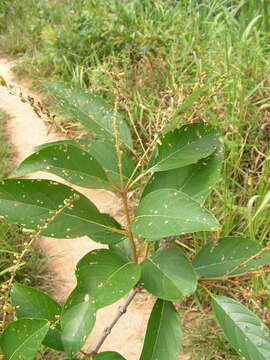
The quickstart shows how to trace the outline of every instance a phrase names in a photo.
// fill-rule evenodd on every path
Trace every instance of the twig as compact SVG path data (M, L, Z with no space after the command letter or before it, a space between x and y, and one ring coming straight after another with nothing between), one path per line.
M196 251L190 247L179 240L174 241L177 242L175 243L179 245L179 246L183 247L189 251L193 253L196 253Z
M143 172L136 178L132 181L132 180L136 173L138 169L144 161L144 160L157 142L158 142L160 133L156 133L155 137L154 138L144 153L139 160L133 172L129 178L126 188L129 189L142 178L150 172L152 171L151 168L146 169L144 172Z
M137 262L137 255L136 246L133 234L131 230L131 221L129 213L128 200L127 193L128 191L125 186L123 173L122 160L123 151L121 149L121 144L119 136L119 130L117 124L117 117L116 119L117 111L117 107L118 103L116 102L114 110L113 119L113 126L115 141L115 146L118 159L118 164L120 180L121 188L119 192L120 193L123 205L125 217L126 217L127 229L127 234L129 239L133 254L134 261Z
M162 251L163 251L169 248L171 243L171 242L175 240L175 236L171 236L163 238L162 238L160 242L160 246L159 250Z
M242 263L236 266L232 269L228 271L225 275L226 276L230 276L230 274L231 274L240 268L245 267L248 263L254 259L256 259L260 257L260 255L267 251L270 251L270 247L265 247L267 248L262 248L258 253L252 256Z
M137 264L138 261L138 259L135 241L133 234L131 230L131 221L129 213L127 195L126 190L121 193L122 202L123 202L124 211L127 223L127 230L128 236L132 250L134 260Z
M129 117L131 124L136 135L141 147L144 153L146 151L142 140L135 125L135 124L129 109L128 109L127 105L125 105L125 109Z
M270 273L270 269L262 269L264 270L255 271L251 271L238 274L226 275L218 277L206 278L201 278L200 281L226 281L224 280L228 281L229 279L241 277L248 276L256 275L260 275L264 273Z
M119 307L117 312L114 317L109 324L105 327L101 336L101 337L98 342L92 349L87 351L87 356L96 355L109 334L110 334L112 329L121 317L127 310L128 307L136 295L139 290L139 286L137 284L132 290L129 295L126 299L124 303Z

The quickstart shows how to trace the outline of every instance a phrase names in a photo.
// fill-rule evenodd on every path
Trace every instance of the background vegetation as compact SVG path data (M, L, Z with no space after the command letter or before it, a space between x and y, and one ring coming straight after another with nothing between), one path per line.
M136 123L145 142L155 134L159 125L173 116L185 98L193 94L188 111L180 111L177 118L180 123L202 120L209 122L220 129L226 148L223 176L208 204L223 225L221 236L233 235L245 237L266 245L270 242L269 222L270 118L269 74L270 56L270 40L269 5L267 0L207 0L203 1L145 0L79 0L12 0L2 0L0 6L0 46L3 53L15 56L20 60L16 69L17 74L31 80L38 90L43 79L61 79L70 84L78 84L101 94L113 103L114 96L122 94L122 108L128 115L130 122ZM199 294L196 303L186 303L190 320L198 325L198 333L191 327L187 346L192 352L192 359L202 359L202 353L206 359L231 358L236 358L219 335L213 335L211 319L207 314L208 310ZM231 288L221 289L237 299L245 299L246 303L269 323L267 312L269 293L269 277L266 270L262 277L232 282ZM64 118L58 113L58 119L67 131L81 133L81 128L70 119ZM196 234L198 248L208 240L209 235ZM203 327L205 332L203 341L201 331ZM184 240L189 244L189 237Z

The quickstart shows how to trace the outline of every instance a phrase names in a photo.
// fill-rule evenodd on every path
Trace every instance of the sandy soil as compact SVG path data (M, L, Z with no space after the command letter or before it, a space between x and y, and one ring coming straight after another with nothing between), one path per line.
M4 110L10 117L8 124L8 131L16 156L16 163L20 163L23 159L31 153L34 146L47 142L62 139L61 135L53 133L49 133L44 123L34 112L30 105L26 102L21 102L18 96L11 94L7 87L0 86L0 108ZM74 273L75 266L78 261L83 255L96 248L100 248L102 246L92 241L87 237L72 239L55 239L42 237L38 245L42 251L48 258L48 264L49 270L55 280L56 285L55 296L57 300L63 301L74 286L75 282ZM129 307L128 311L120 320L114 328L111 334L107 339L102 347L102 350L114 350L119 352L128 360L134 360L138 359L141 349L148 318L152 307L153 299L146 297L142 294L138 294L137 298ZM108 213L121 221L121 207L119 199L112 193L102 190L87 190L77 188L92 200L100 211ZM118 302L99 311L95 328L87 342L87 348L96 343L101 333L110 320L111 317L116 311L121 302ZM20 84L14 80L11 70L13 63L4 58L0 58L0 73L9 85L13 85L15 89L21 88L22 92L25 96L30 93L24 84ZM30 177L35 178L40 177L53 179L64 182L55 176L42 173L35 173ZM183 356L181 356L182 360L188 359Z

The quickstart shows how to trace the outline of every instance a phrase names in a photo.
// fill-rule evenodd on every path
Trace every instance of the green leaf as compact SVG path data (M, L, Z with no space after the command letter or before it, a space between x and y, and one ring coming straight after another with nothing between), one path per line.
M124 260L113 251L108 249L100 249L89 252L79 262L76 269L77 287L68 300L66 304L69 306L78 302L87 294L95 304L96 309L102 308L115 302L124 296L136 285L140 278L141 272L141 266L126 260Z
M35 148L35 151L40 151L50 146L55 145L63 145L67 144L75 147L79 149L83 148L83 150L88 152L92 156L99 162L108 175L108 178L115 180L117 184L120 184L119 173L118 161L118 157L116 152L115 145L106 141L97 140L81 139L75 140L63 140L40 145ZM124 182L128 182L127 181L133 172L134 168L134 165L132 161L128 156L125 151L122 155L122 167Z
M63 312L61 316L61 329L62 327L61 337L64 347L64 351L68 356L72 356L76 354L81 348L85 342L93 327L95 323L95 319L96 311L94 304L90 300L89 296L85 296L83 301L69 307L65 305Z
M238 237L223 237L218 242L212 241L206 244L193 259L193 265L197 273L201 277L221 277L226 275L239 274L247 272L255 271L258 266L269 264L270 260L270 252L268 251L246 263L245 262L261 251L264 248L259 244L257 242ZM240 265L244 263L244 266Z
M196 274L191 264L182 251L177 248L171 248L166 250L157 252L152 256L144 261L142 264L142 271L141 284L151 293L159 298L166 300L176 301L181 299L185 296L192 294L196 290L197 282Z
M116 152L115 145L108 142L97 140L86 140L82 139L80 141L87 149L92 156L94 156L106 171L108 175L108 177L113 179L118 183L116 184L121 184L120 180L118 162L118 157ZM133 162L128 156L126 152L123 152L122 157L122 163L123 179L125 184L133 172L135 167Z
M11 295L11 299L12 305L16 308L16 312L17 318L36 318L45 319L54 324L57 320L57 316L60 315L62 309L60 305L46 294L42 292L31 287L26 286L21 284L15 283L12 288ZM42 343L47 346L51 348L59 351L63 351L63 345L61 341L60 328L56 324L56 328L53 330L50 329Z
M127 238L122 241L116 244L111 245L109 248L113 251L125 261L130 261L134 260L132 250L129 239Z
M149 319L142 352L139 360L178 360L182 347L182 333L179 314L171 302L158 299L154 306Z
M2 334L0 338L0 345L1 349L7 360L19 360L23 359L32 360L39 348L45 336L48 331L49 327L48 321L39 319L21 319L14 322L9 323Z
M153 191L160 189L172 189L179 190L201 204L203 204L210 192L212 191L215 184L219 180L223 157L223 151L221 145L220 148L207 158L199 160L196 164L192 164L187 166L176 169L154 173L154 174L149 181L143 191L142 197Z
M71 115L94 134L98 135L102 138L111 141L114 139L113 118L114 116L112 107L102 98L81 88L75 87L69 87L61 82L55 81L46 84L49 91L59 100L62 107L65 112ZM120 139L128 148L132 148L132 138L128 127L122 115L118 113L117 116L117 123L119 130Z
M157 157L150 162L150 170L153 172L165 171L182 167L195 163L199 160L207 157L217 150L220 144L217 133L210 127L204 123L194 123L185 125L171 133L166 134L161 140L161 145L158 145L157 150Z
M161 189L152 192L145 196L141 201L135 213L135 217L132 225L132 229L135 234L140 237L144 237L148 239L154 239L191 232L216 230L219 226L218 222L212 214L191 198L182 192L171 189Z
M43 226L45 221L52 217L59 208L59 206L63 206L65 200L75 196L77 199L73 202L72 207L67 208L52 221L42 233L46 236L58 238L72 238L86 235L98 242L110 244L116 243L125 238L122 233L113 232L121 229L121 226L110 216L106 214L101 214L92 202L80 193L65 185L53 181L36 179L35 180L25 179L10 179L0 183L0 215L4 216L7 220L18 223L29 229L37 229L37 226Z
M93 360L124 360L126 359L119 354L120 353L109 351L104 352L100 353L93 357Z
M12 177L19 177L38 171L43 171L55 174L71 183L79 186L88 188L111 189L107 176L99 163L87 152L77 147L67 143L62 144L47 146L26 158L14 172L13 171Z
M187 111L194 103L196 103L199 98L205 94L208 88L209 87L205 86L199 88L195 90L189 95L184 99L184 101L177 109L163 131L163 135L171 131L175 130L179 125L179 118L181 121L181 115Z
M270 359L270 331L263 322L253 313L240 303L227 297L221 296L212 297L212 305L217 322L224 332L227 339L239 354L247 360L266 360Z

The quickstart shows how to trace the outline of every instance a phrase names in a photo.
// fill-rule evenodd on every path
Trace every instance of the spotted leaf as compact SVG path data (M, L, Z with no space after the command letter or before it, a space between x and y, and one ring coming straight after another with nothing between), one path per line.
M161 140L161 144L156 149L154 153L156 156L152 157L150 164L150 170L153 172L165 171L182 167L195 163L199 160L207 157L219 148L219 141L217 133L210 127L204 123L193 123L191 124L185 125L165 135Z
M95 323L96 315L96 310L94 305L89 298L86 298L74 305L64 307L62 312L60 321L61 323L61 339L63 343L65 352L68 356L72 356L76 354L81 348L85 342L93 327Z
M118 157L116 152L115 145L106 141L96 140L90 139L79 139L75 140L63 140L40 145L35 148L36 152L48 147L55 145L60 145L65 146L66 143L70 146L74 146L87 152L99 162L102 166L108 176L108 178L113 180L118 184L120 184L119 170L118 163ZM122 165L123 179L126 183L128 179L133 172L134 168L134 164L126 152L123 152L122 157Z
M33 359L41 344L49 329L49 325L48 321L39 319L21 319L14 322L9 323L2 334L0 338L0 346L6 360L19 360L24 359L31 360Z
M182 251L177 248L171 248L166 250L157 252L142 263L142 269L141 284L151 293L157 297L165 300L176 301L180 300L185 296L192 294L196 290L197 282L196 274L193 267Z
M131 246L130 242L131 241L127 238L122 241L116 244L111 245L110 248L112 250L119 256L126 261L132 261L133 259L133 255Z
M197 163L171 170L158 172L154 173L143 191L142 197L155 190L162 189L172 189L179 190L188 195L196 201L203 204L209 194L213 189L220 176L221 166L222 166L223 152L221 145L219 149L212 154L207 158L199 160Z
M121 226L110 216L106 214L101 214L92 202L80 193L65 185L53 181L36 179L35 180L25 179L10 179L0 183L0 214L10 221L20 224L26 228L35 230L46 225L42 233L47 236L58 238L73 238L86 235L90 237L95 241L108 244L112 244L121 241L124 237L122 233ZM68 207L62 212L51 222L47 223L50 218L54 215L69 198L73 199L72 205Z
M12 177L19 177L32 172L43 171L55 174L73 184L83 187L90 188L111 189L108 179L104 170L96 159L86 151L67 143L58 144L45 147L26 158L14 172L13 171Z
M114 139L114 130L113 126L114 116L112 107L102 98L84 89L77 87L68 87L63 82L55 81L46 84L48 89L60 102L60 104L65 112L71 115L90 131L103 139L111 141ZM132 148L132 138L128 127L122 114L117 114L116 120L119 131L120 139L128 148Z
M124 260L113 251L106 249L101 249L92 251L83 257L78 263L76 268L77 286L67 301L66 306L77 303L86 297L91 299L97 309L107 306L115 302L127 294L136 284L139 281L141 273L141 266Z
M42 343L47 346L51 348L59 351L63 351L63 345L61 341L60 328L57 323L58 315L59 317L62 309L60 305L46 294L38 290L31 287L16 283L12 286L11 297L11 301L13 306L16 310L17 318L35 318L44 319L50 321L50 323L55 323L55 329L50 329L46 335Z
M158 299L153 307L147 326L147 328L140 360L178 360L182 347L182 332L179 314L171 302Z
M262 251L263 247L257 242L238 237L225 237L217 241L210 241L200 250L193 260L193 265L198 275L202 277L221 277L225 275L232 275L255 271L260 265L270 264L270 251L266 251L257 256L255 255Z
M211 213L187 195L179 191L171 189L160 189L152 192L145 196L141 201L138 208L135 213L135 217L132 226L133 231L137 236L149 239L154 239L191 232L216 230L219 226L218 222Z
M217 322L224 332L227 339L239 354L239 355L247 360L266 360L270 359L270 332L266 325L253 313L247 308L238 302L230 298L222 296L217 296L212 298L212 305Z

